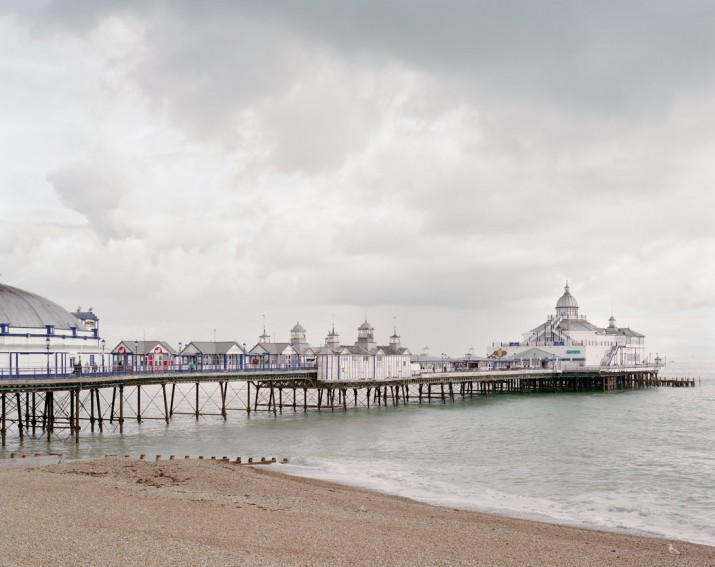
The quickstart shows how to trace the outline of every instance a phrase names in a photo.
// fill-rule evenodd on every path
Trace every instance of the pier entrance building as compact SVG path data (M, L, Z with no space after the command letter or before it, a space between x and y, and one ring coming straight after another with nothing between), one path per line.
M45 369L48 374L63 374L74 371L78 367L90 369L103 366L104 348L105 344L99 334L99 320L93 310L83 311L79 307L75 313L71 313L52 301L33 293L8 285L0 284L0 376L18 374L27 369Z

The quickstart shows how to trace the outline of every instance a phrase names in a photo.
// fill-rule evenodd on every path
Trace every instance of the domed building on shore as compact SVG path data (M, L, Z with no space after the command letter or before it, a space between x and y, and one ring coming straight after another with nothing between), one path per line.
M522 364L532 365L529 361L538 361L542 364L549 360L562 367L595 366L632 366L644 363L644 335L630 329L616 327L615 318L611 315L608 327L600 327L589 322L585 315L580 315L578 302L571 292L567 281L564 292L557 301L554 315L549 315L544 323L523 334L522 341L494 343L486 350L489 357L503 359L511 358L516 359Z
M94 369L102 365L104 343L99 334L99 320L93 310L83 311L79 307L75 313L71 313L52 301L30 292L0 283L0 375L39 374L62 374L71 372L81 365L84 371Z

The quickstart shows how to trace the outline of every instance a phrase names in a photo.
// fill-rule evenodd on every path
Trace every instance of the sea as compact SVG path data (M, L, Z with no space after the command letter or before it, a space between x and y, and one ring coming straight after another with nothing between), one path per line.
M127 424L124 434L82 432L80 442L9 439L0 457L8 457L10 452L62 452L66 459L92 458L109 454L155 455L243 457L288 459L288 464L271 465L272 470L359 486L436 505L596 529L651 535L715 546L715 361L684 360L667 363L660 376L695 378L695 388L660 387L614 392L526 394L509 394L419 405L360 408L331 412L285 412L280 415L232 413L226 421L218 417L176 416L168 427L159 421Z

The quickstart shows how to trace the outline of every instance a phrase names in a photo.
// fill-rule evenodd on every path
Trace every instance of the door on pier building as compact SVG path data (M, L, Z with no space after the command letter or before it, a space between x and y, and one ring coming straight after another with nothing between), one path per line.
M149 358L149 365L155 367L161 367L166 365L166 353L160 345L156 345L152 350L152 352Z

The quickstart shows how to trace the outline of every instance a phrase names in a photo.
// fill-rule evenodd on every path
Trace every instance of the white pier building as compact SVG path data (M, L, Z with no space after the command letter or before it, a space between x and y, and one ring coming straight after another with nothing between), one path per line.
M396 328L390 339L389 345L379 346L374 339L374 329L367 320L358 327L358 338L354 345L341 345L338 336L333 327L326 339L325 346L316 350L318 375L318 379L324 381L345 381L378 380L405 378L410 378L412 374L411 355L410 350L402 346Z
M515 365L524 366L533 366L536 360L539 365L552 364L564 368L578 366L632 366L644 363L644 335L628 328L616 327L614 316L610 317L608 326L600 327L589 322L585 315L579 315L578 303L566 282L564 293L557 301L555 315L549 315L545 322L524 334L522 341L494 343L487 349L487 357L499 359L512 359Z
M99 336L99 320L92 310L84 311L78 308L76 313L71 313L52 301L30 292L7 285L0 284L0 374L52 374L72 372L81 365L83 371L103 366L104 349L105 343Z

